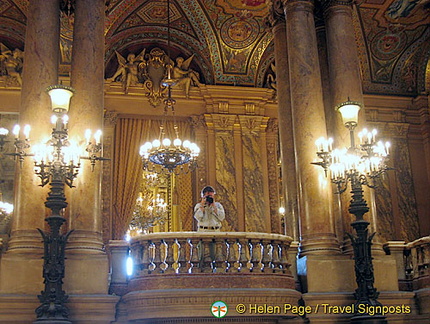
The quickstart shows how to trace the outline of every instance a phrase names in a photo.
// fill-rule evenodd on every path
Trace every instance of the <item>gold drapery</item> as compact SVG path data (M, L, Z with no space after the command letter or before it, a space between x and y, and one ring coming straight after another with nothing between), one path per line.
M139 152L139 147L147 141L151 141L159 136L161 120L130 118L119 118L115 128L115 140L113 158L113 177L114 181L113 192L113 210L114 214L112 218L112 233L113 239L123 239L127 231L132 215L133 210L136 200L142 176L142 164ZM176 124L179 128L179 135L181 139L190 139L190 124L189 120L176 121ZM164 127L166 136L173 140L175 137L173 120L166 120Z

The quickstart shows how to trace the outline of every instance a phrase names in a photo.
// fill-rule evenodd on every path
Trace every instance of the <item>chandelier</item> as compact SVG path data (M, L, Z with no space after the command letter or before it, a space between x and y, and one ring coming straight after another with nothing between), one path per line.
M157 175L153 173L146 173L144 176L140 191L133 211L133 216L129 226L129 232L133 234L147 233L151 227L164 224L167 218L168 212L167 204L158 192L157 194L155 188L159 183Z
M174 173L176 174L187 173L194 170L197 166L197 159L201 149L196 144L186 140L179 139L179 130L176 123L174 106L176 102L171 96L171 88L178 81L171 78L171 63L167 63L167 78L161 82L167 89L167 98L163 101L164 105L164 116L160 128L159 137L151 142L144 143L140 148L140 153L143 163L143 169L151 172L162 173ZM167 114L170 109L172 111L175 136L173 140L167 137L165 131L165 125L167 118ZM170 61L170 1L167 1L167 22L168 58Z

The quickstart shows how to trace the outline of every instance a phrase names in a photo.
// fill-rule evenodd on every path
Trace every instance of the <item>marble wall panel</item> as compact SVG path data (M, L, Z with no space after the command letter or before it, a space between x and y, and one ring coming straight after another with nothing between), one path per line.
M397 140L396 151L395 150L394 160L396 172L396 179L398 190L400 215L401 231L399 239L406 241L412 241L419 238L419 230L418 225L419 223L412 176L409 152L407 140L402 138Z
M267 230L265 225L264 216L264 204L266 203L264 199L263 177L262 166L262 151L258 134L252 133L246 133L242 135L243 155L244 192L245 208L245 227L247 232L264 232Z
M388 177L395 176L394 172L390 172L390 174L382 176L384 177L377 182L377 187L375 190L375 195L377 214L378 225L377 231L381 236L383 240L389 241L395 239L395 233L392 201Z
M226 218L223 224L222 231L238 231L238 218L236 190L236 181L235 160L233 131L216 131L215 136L216 164L216 189L217 195L216 199L224 206L226 214Z

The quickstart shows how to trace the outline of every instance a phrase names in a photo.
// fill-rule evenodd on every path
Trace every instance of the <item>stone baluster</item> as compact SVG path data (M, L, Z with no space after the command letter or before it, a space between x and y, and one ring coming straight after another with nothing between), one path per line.
M176 273L185 273L188 271L186 259L186 253L187 253L186 249L187 245L187 241L183 239L180 239L176 238L175 241L175 246L177 251L177 255L175 257L175 261L174 265L176 270Z
M218 272L218 273L222 272L226 272L226 249L225 240L221 238L215 239L215 242L213 242L215 251L214 255L214 271Z
M177 247L175 243L175 239L173 238L163 239L165 253L164 260L165 267L164 272L167 273L176 273L177 267L177 262L175 262L175 255L177 255Z
M265 246L262 241L256 241L254 246L255 256L256 264L255 262L254 268L255 270L259 270L260 272L264 272L265 268L266 264L265 266L264 258L266 251Z
M225 263L226 265L225 272L230 272L232 268L232 262L234 262L232 258L233 252L232 248L233 248L232 242L227 237L225 240L226 250Z
M235 272L240 272L242 267L242 264L240 259L241 257L242 250L242 246L239 240L240 239L236 239L232 242L230 252L230 257L232 261L232 270Z
M168 257L168 245L164 239L162 239L159 244L158 246L159 258L160 263L159 264L159 268L161 273L164 273L169 267L168 263L166 261Z
M248 249L245 254L246 256L247 254L246 267L248 269L251 273L254 269L255 260L254 256L255 252L254 251L254 242L253 244L252 240L248 240L247 245Z
M249 246L247 240L242 240L238 239L238 243L239 243L241 247L239 255L239 264L241 265L239 271L241 272L245 272L249 269L248 267L248 263L250 259L250 255Z
M276 273L282 272L281 257L281 246L279 242L273 242L272 240L272 256L273 272Z
M288 253L287 255L288 247L283 243L281 243L280 246L281 256L280 260L280 265L283 270L283 274L284 273L290 272L289 267L290 267L290 263L288 261Z
M214 272L215 266L215 261L214 263L215 257L215 245L212 239L210 238L202 238L201 241L201 249L200 251L201 255L200 260L201 258L201 271L205 273L209 273Z
M265 243L266 251L266 252L264 255L263 261L266 266L267 271L275 272L274 271L274 249L273 242L269 241Z
M188 273L192 273L196 272L199 267L200 264L199 251L198 245L200 244L199 240L195 239L193 242L193 239L188 239L188 242L190 254L188 264L189 264L188 269Z
M155 243L149 240L148 245L149 262L148 269L148 274L150 274L157 268L156 259L156 255L157 251L156 250L157 248Z
M147 274L149 273L150 257L150 249L149 242L146 242L146 244L142 244L141 253L141 266L142 272L143 274Z

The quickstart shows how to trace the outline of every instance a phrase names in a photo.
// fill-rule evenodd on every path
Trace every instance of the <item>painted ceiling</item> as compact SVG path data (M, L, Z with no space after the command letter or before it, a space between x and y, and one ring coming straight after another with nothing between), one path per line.
M170 9L171 32L170 51L172 59L181 56L187 58L194 54L190 67L199 72L203 82L207 84L229 84L264 87L267 73L271 73L271 65L274 61L274 49L271 32L266 27L265 18L269 10L269 0L171 0ZM358 0L354 10L354 21L359 52L364 91L368 93L415 95L429 90L430 60L430 0ZM144 49L148 50L158 47L167 52L167 0L107 0L106 5L106 26L105 30L106 42L106 78L111 77L118 66L115 50L125 57L131 53L138 55ZM24 40L28 0L0 0L0 42L10 48L19 48L25 51ZM62 17L62 36L61 43L63 72L67 73L72 45L73 15L65 13Z

